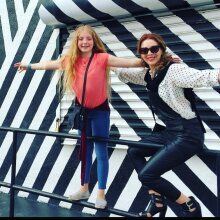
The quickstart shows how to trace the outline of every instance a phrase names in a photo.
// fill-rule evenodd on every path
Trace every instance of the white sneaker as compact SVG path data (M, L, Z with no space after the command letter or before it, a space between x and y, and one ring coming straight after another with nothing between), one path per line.
M97 198L96 197L95 208L100 209L105 209L107 206L107 201L105 199L101 199Z
M88 199L90 196L90 192L89 191L81 192L83 191L79 191L69 196L69 200L77 201L78 200Z

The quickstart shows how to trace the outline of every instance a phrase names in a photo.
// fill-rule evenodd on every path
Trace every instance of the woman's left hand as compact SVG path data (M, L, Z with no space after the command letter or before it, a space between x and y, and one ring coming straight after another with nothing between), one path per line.
M179 56L175 55L170 56L172 57L172 61L175 63L181 63L182 61L182 60Z

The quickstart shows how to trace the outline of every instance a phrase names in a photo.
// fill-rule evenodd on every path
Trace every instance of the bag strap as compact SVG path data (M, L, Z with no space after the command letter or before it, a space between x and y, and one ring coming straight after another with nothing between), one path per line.
M184 88L184 95L186 99L190 102L192 110L194 111L199 122L202 130L204 134L205 132L206 134L206 131L202 122L202 120L199 113L195 103L196 102L195 95L192 88Z
M191 103L194 107L194 111L200 124L201 128L204 134L205 132L206 134L206 129L205 129L200 116L195 104L196 103Z
M152 113L155 123L156 124L155 112L154 112L151 102L150 98L149 96L149 101L150 109Z
M84 76L83 89L82 98L81 102L82 108L84 106L85 96L86 85L87 77L88 70L91 63L92 59L94 55L94 53L92 53L92 54L87 65Z

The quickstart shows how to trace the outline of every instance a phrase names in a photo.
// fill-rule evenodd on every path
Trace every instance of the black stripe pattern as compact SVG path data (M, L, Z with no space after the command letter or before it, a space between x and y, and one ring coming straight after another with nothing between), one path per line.
M78 0L66 1L64 5L62 1L44 0L38 2L34 0L20 2L19 6L23 5L23 16L25 20L20 28L19 23L21 18L16 18L17 1L6 1L5 9L8 13L8 25L2 22L4 18L0 17L0 53L0 66L1 70L0 79L0 121L2 126L8 126L46 130L54 130L56 118L63 117L60 130L66 132L71 132L66 123L68 109L63 110L61 101L61 114L59 111L61 98L58 89L58 79L54 72L36 72L30 71L18 74L13 67L14 63L21 60L32 62L37 62L43 59L56 59L71 39L69 34L79 23L85 23L85 19L80 18L80 9L86 15L93 19L86 22L91 24L100 35L109 53L122 56L136 56L136 42L143 32L154 32L162 35L168 46L169 50L180 56L188 66L200 69L209 68L219 68L220 55L219 50L220 45L219 34L219 6L220 2L216 0L204 2L182 1L155 0L151 2L135 0L84 1ZM67 196L75 190L77 186L73 184L80 166L78 158L78 143L65 144L66 140L37 136L19 134L18 139L18 161L16 183L22 185ZM117 139L126 137L137 140L146 136L152 126L150 121L152 117L148 110L148 98L145 88L131 84L125 85L118 80L116 76L112 75L112 120L110 136ZM219 160L216 155L198 155L164 175L180 187L183 187L186 192L195 196L201 201L204 216L218 216L218 194L219 188L217 164ZM143 210L147 207L149 200L146 189L141 186L124 148L112 145L109 149L110 170L114 167L114 177L110 176L111 181L108 187L106 196L110 207L114 207L133 212L138 212ZM220 99L220 87L208 90L195 91L199 112L203 121L207 125L206 148L215 150L220 140L220 120L218 103ZM11 153L11 136L5 132L0 132L0 181L10 181ZM97 182L97 163L94 159L92 170L90 190L95 193ZM18 192L18 195L27 196L31 199L48 202L58 205L59 201L51 199L46 200L35 195ZM169 203L169 216L182 216L179 207L175 204ZM85 212L90 212L100 216L110 216L101 212L74 206L73 208ZM58 31L49 26L62 27L58 37ZM89 202L94 202L94 198L90 198ZM48 25L43 25L41 19ZM68 13L72 10L72 16ZM43 17L39 18L38 13ZM30 17L25 17L29 13ZM21 109L27 106L23 111Z

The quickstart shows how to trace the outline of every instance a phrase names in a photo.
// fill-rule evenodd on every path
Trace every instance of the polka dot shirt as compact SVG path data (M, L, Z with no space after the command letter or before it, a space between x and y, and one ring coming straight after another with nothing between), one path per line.
M176 112L186 119L190 119L196 117L194 112L192 111L191 106L189 102L185 97L183 88L211 87L219 85L218 78L219 70L217 69L198 70L193 68L188 67L187 65L182 63L181 64L172 64L169 68L165 77L159 86L158 91L159 95L164 102ZM146 86L146 82L144 80L145 75L148 69L144 68L117 68L115 71L121 81L126 83L130 82L132 83Z

